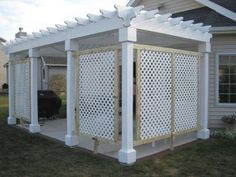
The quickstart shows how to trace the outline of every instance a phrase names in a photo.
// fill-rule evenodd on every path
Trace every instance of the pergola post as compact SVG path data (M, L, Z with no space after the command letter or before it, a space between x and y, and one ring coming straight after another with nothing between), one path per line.
M209 138L208 119L208 104L209 86L209 54L211 50L210 42L206 42L204 43L200 43L199 46L199 52L201 52L203 53L203 57L200 62L200 123L200 128L197 134L198 138L203 139L207 139Z
M75 95L76 97L75 90L75 67L76 61L74 57L73 56L73 51L77 51L78 49L78 45L77 41L73 40L66 40L65 43L65 49L67 53L67 98L67 133L65 137L65 144L68 146L73 146L78 145L79 141L78 133L76 132L75 123Z
M133 164L136 160L136 150L134 150L133 145L133 59L133 52L134 48L133 46L133 42L137 41L137 34L136 29L128 27L126 28L119 29L119 41L122 42L122 129L121 148L119 152L119 162L126 164Z
M31 64L31 123L29 127L30 134L31 133L36 133L40 132L40 126L38 122L38 70L38 58L39 56L38 49L35 48L31 49L33 48L29 49L29 56Z
M9 86L8 93L9 106L9 110L8 125L12 125L16 124L16 118L13 116L14 112L14 70L12 60L13 60L13 56L14 55L10 54L8 56L8 82Z

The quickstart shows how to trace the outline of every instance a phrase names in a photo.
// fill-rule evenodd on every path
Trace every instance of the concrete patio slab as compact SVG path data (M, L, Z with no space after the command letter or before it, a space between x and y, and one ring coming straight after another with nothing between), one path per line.
M41 125L41 134L60 141L65 141L66 129L66 119L58 119L56 120L50 120L44 121ZM137 159L138 159L164 151L169 149L170 147L170 140L166 139L167 140L162 140L156 141L152 143L145 144L134 147L137 152ZM101 142L100 143L98 147L98 153L114 158L118 159L118 152L120 149L120 144L113 144ZM175 147L198 140L197 139L197 134L195 133L185 135L177 136L176 139L175 143ZM90 150L90 151L94 151L94 140L91 138L83 136L79 136L79 147Z

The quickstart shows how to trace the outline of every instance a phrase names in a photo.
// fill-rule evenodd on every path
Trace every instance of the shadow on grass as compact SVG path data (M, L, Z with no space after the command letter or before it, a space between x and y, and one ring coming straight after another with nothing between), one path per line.
M107 159L90 154L77 149L73 149L66 147L62 144L54 142L39 136L30 134L15 127L8 126L6 123L7 109L5 108L0 115L0 177L7 177L9 176L20 177L75 177L73 176L86 177L94 176L99 177L105 177L109 176L114 177L152 177L179 176L183 177L191 176L195 177L204 176L236 176L236 172L235 168L236 164L236 145L235 141L229 141L224 139L223 137L213 138L208 141L202 143L196 144L184 149L178 150L172 153L159 158L155 156L148 160L138 162L134 165L129 167L121 166L117 161Z

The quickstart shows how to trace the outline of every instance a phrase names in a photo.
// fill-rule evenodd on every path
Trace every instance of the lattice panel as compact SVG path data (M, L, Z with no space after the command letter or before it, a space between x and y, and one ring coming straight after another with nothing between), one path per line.
M197 128L198 124L198 102L199 80L199 56L188 55L184 54L176 54L175 57L175 112L175 132L183 132L192 129Z
M25 61L20 63L15 63L14 68L15 77L14 75L15 80L14 84L14 90L15 116L18 118L24 119L25 120L30 121L31 112L30 97L30 63L29 61Z
M80 133L106 140L115 141L116 134L115 107L116 98L115 93L116 81L115 83L116 76L115 78L116 69L118 69L116 66L116 53L113 49L108 51L103 51L90 53L79 56L79 116L79 129Z
M140 53L140 114L140 131L138 136L142 140L149 139L154 137L167 135L171 133L171 58L172 54L169 52L162 52L150 50L141 50Z

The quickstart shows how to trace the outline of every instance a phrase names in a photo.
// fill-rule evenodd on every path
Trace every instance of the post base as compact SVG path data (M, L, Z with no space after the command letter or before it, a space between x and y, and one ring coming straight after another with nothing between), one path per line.
M7 121L8 125L15 125L16 123L16 118L12 117L9 116Z
M30 124L29 128L29 132L32 133L39 133L40 131L40 125L38 124Z
M79 136L77 135L66 135L65 138L65 143L66 145L71 147L74 146L78 145L79 143Z
M209 139L210 135L210 133L209 129L202 129L197 132L197 137L200 139Z
M119 162L122 164L127 165L131 165L135 163L136 161L136 150L132 149L128 150L123 150L122 148L119 152Z

